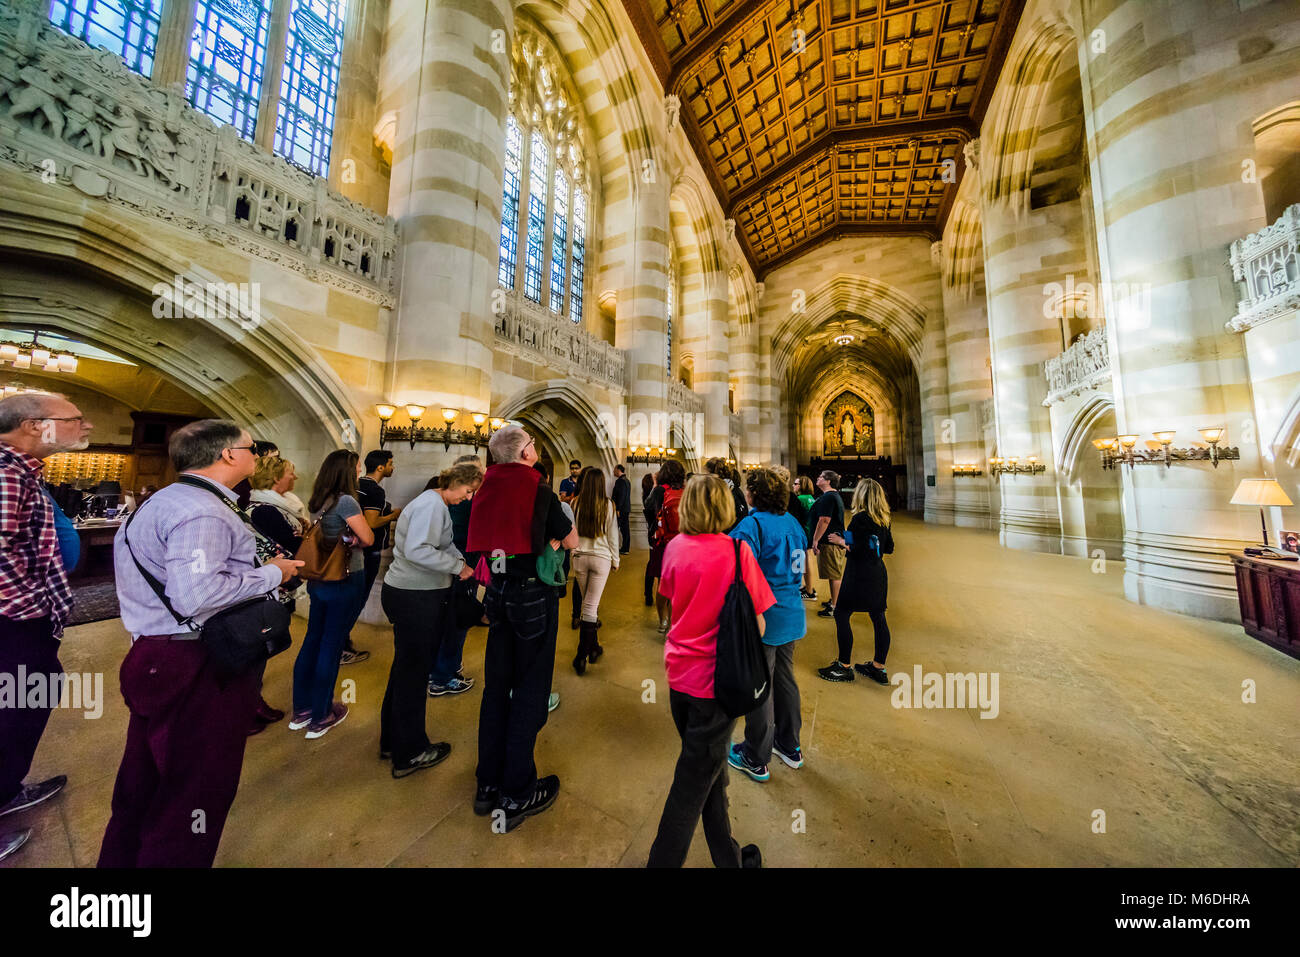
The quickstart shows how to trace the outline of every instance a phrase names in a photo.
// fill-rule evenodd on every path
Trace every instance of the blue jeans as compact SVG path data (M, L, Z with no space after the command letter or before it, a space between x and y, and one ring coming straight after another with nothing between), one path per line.
M343 645L361 610L365 581L364 570L356 570L343 580L335 582L308 581L307 587L310 603L307 631L294 667L293 694L293 710L297 712L311 709L313 721L321 721L330 713Z
M455 676L462 666L463 648L467 637L468 629L457 629L453 622L444 633L436 651L432 669L429 676L430 682L444 687ZM471 579L467 581L453 581L452 589L476 590L478 586L477 580ZM450 621L454 621L454 612L448 616Z

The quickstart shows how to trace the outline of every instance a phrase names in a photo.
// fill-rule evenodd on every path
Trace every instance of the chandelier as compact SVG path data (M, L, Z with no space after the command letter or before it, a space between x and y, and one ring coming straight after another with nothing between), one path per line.
M76 356L69 353L58 353L39 344L37 332L33 334L31 343L18 343L6 342L0 343L0 365L8 363L14 370L28 370L63 373L73 373L77 372L78 362Z

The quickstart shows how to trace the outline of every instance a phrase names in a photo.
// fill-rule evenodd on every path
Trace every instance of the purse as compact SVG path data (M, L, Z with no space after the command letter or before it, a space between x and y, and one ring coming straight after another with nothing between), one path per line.
M295 559L304 562L303 566L297 570L298 577L305 580L331 582L344 580L348 577L349 557L349 547L341 534L335 541L333 548L326 552L323 526L323 514L305 534Z
M128 519L123 532L123 540L138 570L166 609L181 626L197 631L217 675L222 678L232 678L245 672L287 649L291 643L289 628L293 612L271 592L247 599L213 614L203 624L196 624L191 617L183 617L175 611L161 583L143 567L134 554L128 537L130 522L141 512L138 508ZM181 475L179 482L208 490L229 506L251 527L246 515L216 489L204 482Z
M453 583L452 604L452 612L457 630L466 630L481 623L484 615L484 604L478 600L476 595L478 583L474 578Z

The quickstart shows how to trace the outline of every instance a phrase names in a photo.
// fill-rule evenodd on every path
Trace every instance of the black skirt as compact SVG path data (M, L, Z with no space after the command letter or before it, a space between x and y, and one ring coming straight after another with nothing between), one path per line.
M852 517L848 530L852 535L854 544L847 551L846 566L840 589L837 607L852 612L883 612L886 608L888 577L883 555L892 553L894 545L890 529L876 525L864 511ZM867 544L872 535L876 536L880 544L882 556L876 555Z

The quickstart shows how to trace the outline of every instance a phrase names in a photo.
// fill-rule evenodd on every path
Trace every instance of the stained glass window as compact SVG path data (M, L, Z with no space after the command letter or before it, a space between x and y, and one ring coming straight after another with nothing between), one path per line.
M587 201L584 191L575 187L573 203L573 225L572 270L569 313L573 322L581 323L583 318L585 267L585 229Z
M255 132L266 50L270 5L269 0L197 0L186 87L186 97L195 107L218 121L232 125L245 138L252 139Z
M288 26L286 52L283 69L274 150L292 163L316 175L324 176L328 171L340 71L346 0L293 0Z
M506 154L503 179L503 195L500 238L498 279L500 284L508 289L514 289L517 257L522 138L520 128L513 113L507 118L506 137Z
M557 167L555 174L554 213L552 239L550 290L550 310L557 314L562 312L564 304L566 269L566 257L568 242L568 178L562 169Z
M129 68L146 76L151 75L160 23L161 0L53 0L50 9L50 21L61 29L93 47L104 47L121 57Z
M549 147L540 130L533 130L530 146L531 152L526 255L525 262L525 296L535 302L541 303L541 292L548 188L549 182Z

